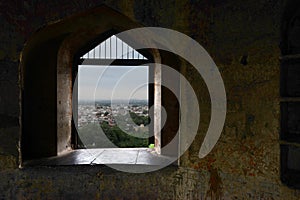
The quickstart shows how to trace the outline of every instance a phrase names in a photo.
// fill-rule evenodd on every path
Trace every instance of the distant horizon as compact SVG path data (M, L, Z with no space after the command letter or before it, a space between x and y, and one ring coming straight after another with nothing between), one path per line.
M146 99L140 100L142 99L131 99L128 103L128 100L124 99L120 99L118 100L114 100L114 102L113 102L110 100L82 100L78 101L78 105L95 104L101 104L99 105L104 104L128 104L126 103L131 104L147 104L148 106L149 101Z
M78 102L87 101L95 101L93 102L102 101L111 101L112 99L96 99L98 100L92 99L82 99L78 100ZM148 99L130 99L129 101L148 101ZM129 100L127 99L113 99L115 101L127 101Z

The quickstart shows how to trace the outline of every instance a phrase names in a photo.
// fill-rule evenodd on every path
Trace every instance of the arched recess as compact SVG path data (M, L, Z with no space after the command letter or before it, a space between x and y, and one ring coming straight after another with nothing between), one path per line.
M119 32L142 26L120 13L105 6L102 6L67 18L63 20L45 27L32 36L26 45L23 51L20 67L20 74L21 92L20 97L22 101L21 106L21 123L22 129L20 137L21 143L21 160L54 156L63 151L72 148L71 134L72 104L72 67L74 64L74 58L84 51L95 42L103 41L112 30ZM155 63L163 63L158 50L152 49L146 52L152 56ZM160 130L160 110L156 109L154 114L156 123L154 129ZM156 134L155 144L159 152L161 146L160 131L158 136ZM161 91L160 87L154 88L154 95L160 97ZM179 120L179 113L178 109L170 108L172 112L176 113L177 117L175 120ZM178 59L172 59L171 63L178 65ZM161 72L153 70L157 77L161 76ZM155 104L161 104L161 98L157 98ZM167 94L164 101L168 99ZM129 45L131 41L126 41ZM171 62L167 60L165 63ZM177 127L179 123L175 123Z
M58 73L57 79L58 91L57 107L58 125L57 133L58 135L57 148L59 153L72 147L72 135L70 135L72 127L70 125L70 121L72 118L72 110L67 110L64 108L72 109L71 101L72 97L72 93L66 92L66 89L72 87L72 79L69 78L73 75L70 70L70 67L77 65L76 61L79 57L81 55L91 49L96 45L102 42L115 33L127 30L126 27L122 27L121 25L126 25L126 23L119 24L114 22L114 26L109 25L111 24L106 25L100 22L99 25L92 27L84 32L80 30L71 35L65 39L59 50L58 55L57 71ZM150 57L153 62L157 63L161 62L158 50L150 50L142 52L147 55L148 53L148 58ZM154 91L158 93L156 100L159 105L160 103L160 90L157 86ZM157 127L160 122L159 115L155 115L154 118ZM159 143L160 139L158 139L156 146L159 147L160 145ZM156 70L157 78L160 76ZM160 136L156 134L156 138L160 138ZM119 22L121 21L117 18L115 20ZM125 41L129 44L130 44L130 41Z

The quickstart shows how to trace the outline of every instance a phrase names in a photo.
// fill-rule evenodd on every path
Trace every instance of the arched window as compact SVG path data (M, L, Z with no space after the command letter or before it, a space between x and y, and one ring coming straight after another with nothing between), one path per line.
M73 88L73 113L74 124L73 129L73 148L97 148L120 147L146 147L154 145L153 128L153 123L150 123L150 119L149 110L153 105L154 100L153 85L148 82L153 82L153 68L147 65L147 63L152 63L152 57L148 58L114 35L112 35L102 42L77 59L73 71L73 76L77 77L77 81L73 80L76 87ZM114 145L107 141L108 138ZM98 133L103 131L105 135Z
M113 34L141 26L123 15L107 7L102 6L47 26L36 33L27 43L22 55L21 70L22 102L21 109L22 128L21 139L21 166L25 160L29 162L33 159L39 159L38 164L83 164L89 164L93 161L100 163L112 162L109 160L94 160L105 150L76 150L80 142L78 136L72 127L72 116L79 112L71 105L79 100L76 98L78 90L74 90L72 95L74 80L78 72L78 65L88 64L93 65L105 65L110 64L116 66L138 66L149 62L165 64L179 69L178 58L171 54L154 49L145 49L136 51L130 48L130 41L120 41L115 37L116 42L111 42ZM156 129L154 137L155 150L157 154L164 153L159 150L171 141L179 128L179 110L176 98L171 92L157 84L148 84L148 98L149 104L155 104L164 106L168 113L167 121L162 131L160 125L160 118L161 112L159 108L154 108L154 114L152 119L153 125L152 129ZM163 71L155 63L152 69L148 68L148 79L153 78L155 83L160 81L163 77ZM124 160L128 163L135 164L137 152L125 152L117 151L135 162ZM120 52L113 53L106 51L108 44L115 46ZM151 156L149 159L141 159L141 163L146 163L152 160ZM179 86L179 80L174 78L174 85ZM138 155L147 157L147 152L142 152ZM173 151L177 155L178 145ZM118 48L119 42L123 48ZM116 155L115 151L110 155Z

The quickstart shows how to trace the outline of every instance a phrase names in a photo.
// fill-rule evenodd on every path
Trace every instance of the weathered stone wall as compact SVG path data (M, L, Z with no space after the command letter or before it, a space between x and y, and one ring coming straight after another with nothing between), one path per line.
M47 199L62 198L77 199L86 196L92 199L198 199L206 197L211 200L220 197L227 199L300 199L300 192L286 187L280 181L279 167L279 56L280 26L284 4L282 0L261 0L257 1L247 0L205 0L197 1L177 0L167 1L141 0L65 1L20 1L0 1L0 20L1 24L0 39L0 146L0 199ZM202 160L197 157L203 136L208 126L210 114L208 94L203 81L188 64L182 64L182 70L197 92L201 109L201 121L199 131L195 141L182 158L182 164L179 168L171 167L149 174L128 174L115 171L103 166L80 167L43 167L19 169L19 136L20 132L19 121L20 110L19 105L19 67L20 57L26 41L39 29L73 14L93 8L103 4L114 9L145 26L158 26L174 29L189 35L206 48L217 64L224 80L228 102L227 118L222 136L212 152Z

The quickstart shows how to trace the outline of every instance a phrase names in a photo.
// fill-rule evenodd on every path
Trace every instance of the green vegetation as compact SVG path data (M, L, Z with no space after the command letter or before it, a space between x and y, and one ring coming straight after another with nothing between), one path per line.
M147 147L148 145L148 138L139 138L135 137L123 132L118 126L109 126L108 123L104 122L102 124L101 122L101 127L108 139L116 145L116 146L121 147ZM143 134L143 135L147 134L148 136L148 131L139 131L140 133L138 134Z
M110 142L119 147L148 147L149 143L148 138L149 134L149 130L147 125L150 123L149 117L145 116L139 116L135 113L129 112L133 122L139 127L133 129L133 127L128 128L127 133L123 132L118 126L111 126L106 122L102 122L101 124L95 123L91 123L83 127L79 127L79 132L78 134L82 144L82 147L89 148L107 148L111 147ZM146 138L142 138L134 137L128 133L134 133L132 134L141 136ZM106 136L101 135L101 128ZM139 126L143 124L143 125L147 127Z
M130 116L135 124L139 126L142 124L145 126L149 124L150 122L150 120L148 116L139 116L135 113L133 112L128 113L130 114Z
M91 123L83 127L78 128L79 143L78 147L81 148L107 148L111 147L109 144L109 140L102 135L101 134L101 128L99 124L97 123Z

